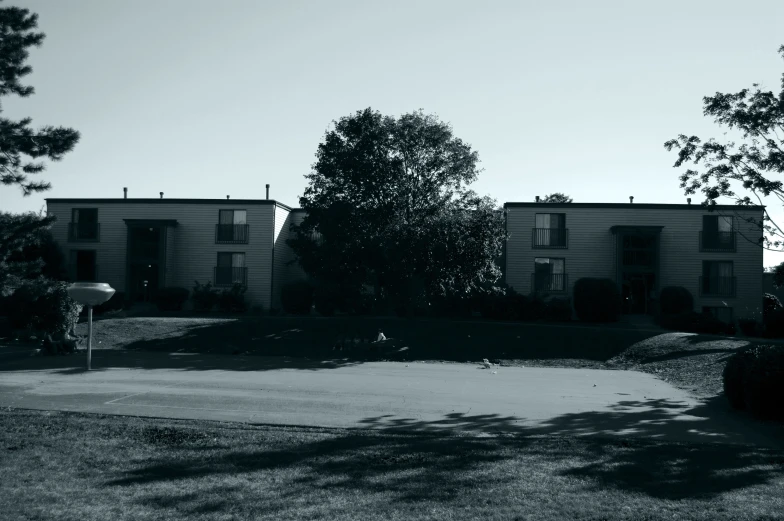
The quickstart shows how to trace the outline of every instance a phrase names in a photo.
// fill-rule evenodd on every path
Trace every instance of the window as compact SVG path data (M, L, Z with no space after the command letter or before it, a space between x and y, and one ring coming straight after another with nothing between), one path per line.
M704 313L709 313L719 320L729 324L733 323L733 308L726 306L719 306L709 307L707 306L702 308Z
M703 273L701 283L701 290L703 295L722 296L732 297L735 296L735 280L732 261L703 261Z
M565 227L565 214L547 214L537 213L535 216L535 227L533 231L533 248L567 248L567 231Z
M71 250L70 255L70 269L71 275L76 282L97 282L97 277L96 250Z
M706 250L735 251L735 235L733 229L733 216L703 215L703 225L701 245L701 249Z
M565 259L559 258L535 258L534 274L533 279L533 287L534 291L566 291Z
M73 240L97 241L99 237L98 208L74 208L72 211L72 221L69 226L69 238Z
M623 248L622 252L623 266L647 267L650 268L654 267L656 258L656 237L652 235L636 235L628 234L623 236L622 244Z
M245 253L223 252L217 253L217 263L215 277L215 285L231 285L235 283L246 284L246 276Z
M216 226L216 242L221 243L248 243L248 227L246 218L247 210L219 210L219 222Z

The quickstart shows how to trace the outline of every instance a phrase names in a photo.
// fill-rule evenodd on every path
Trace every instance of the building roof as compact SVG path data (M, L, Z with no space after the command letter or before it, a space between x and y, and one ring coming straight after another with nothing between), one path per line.
M690 209L702 211L708 210L708 208L699 204L657 204L635 203L556 203L534 202L508 202L504 204L504 208L517 207L535 207L558 208L595 208L618 209L666 209L677 210ZM762 210L766 206L754 205L715 205L710 207L710 210L733 210L737 211L746 210Z
M47 203L82 204L112 204L116 203L123 204L133 203L138 204L217 204L225 205L227 204L234 205L276 205L290 211L302 211L298 208L292 208L284 204L272 199L218 199L178 198L46 198Z

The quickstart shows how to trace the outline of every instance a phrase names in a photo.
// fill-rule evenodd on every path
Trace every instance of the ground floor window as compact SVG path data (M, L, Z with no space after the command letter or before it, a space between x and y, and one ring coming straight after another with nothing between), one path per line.
M733 308L724 306L703 306L703 312L709 313L719 320L726 323L733 323Z
M245 253L235 252L219 252L217 255L217 265L215 269L215 285L231 285L236 283L247 284L247 269L245 263Z
M533 278L533 291L566 291L565 259L561 258L540 258L535 258L535 262Z

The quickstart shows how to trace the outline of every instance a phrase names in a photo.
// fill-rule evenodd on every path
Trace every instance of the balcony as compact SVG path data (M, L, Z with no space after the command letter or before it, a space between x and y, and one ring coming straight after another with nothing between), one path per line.
M84 264L82 265L74 263L68 264L68 274L73 282L98 282L99 266L94 264Z
M700 296L711 297L736 297L736 277L713 277L701 276L699 279L699 284Z
M245 224L215 224L215 244L247 244L249 241L249 225Z
M532 249L564 249L568 248L568 229L562 228L532 228Z
M68 224L68 242L100 242L100 224L92 222L72 222Z
M541 274L533 273L531 276L531 287L532 291L541 292L566 292L568 287L568 274Z
M699 242L700 252L736 252L736 232L713 232L699 231Z
M236 283L247 285L247 268L243 267L214 267L214 286L231 286Z

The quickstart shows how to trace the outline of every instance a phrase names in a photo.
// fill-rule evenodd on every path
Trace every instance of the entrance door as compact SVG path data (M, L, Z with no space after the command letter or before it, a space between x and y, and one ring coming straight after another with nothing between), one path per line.
M625 233L620 244L622 248L620 259L621 263L621 279L623 303L623 312L629 314L648 314L653 313L652 300L657 281L656 277L658 254L658 241L655 235L640 233L641 234Z
M161 255L163 251L162 240L162 229L158 226L130 226L128 230L128 252L129 286L130 298L135 302L152 300L159 288L160 270L163 260Z

